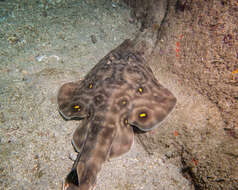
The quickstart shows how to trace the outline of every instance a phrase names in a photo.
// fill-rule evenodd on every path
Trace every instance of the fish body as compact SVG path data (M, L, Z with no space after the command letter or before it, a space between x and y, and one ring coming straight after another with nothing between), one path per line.
M101 169L102 165L108 158L117 157L129 151L134 141L134 136L133 127L146 132L158 126L160 122L164 120L176 104L176 99L170 91L159 84L152 71L140 54L130 48L130 40L126 40L117 48L113 50L95 65L82 81L66 83L60 89L58 95L58 101L59 111L65 119L83 119L82 125L77 128L73 135L72 143L74 147L79 154L71 171L66 178L64 188L66 190L91 190L95 187L97 175Z

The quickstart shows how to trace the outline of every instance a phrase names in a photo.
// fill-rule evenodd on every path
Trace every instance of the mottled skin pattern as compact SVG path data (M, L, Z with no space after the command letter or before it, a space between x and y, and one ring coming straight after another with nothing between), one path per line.
M96 184L96 179L102 165L108 158L119 156L129 151L133 143L134 138L133 127L136 127L143 131L149 131L158 125L170 112L176 103L176 99L172 93L158 83L151 70L146 64L144 59L136 51L130 50L130 41L126 40L123 44L108 54L88 73L83 81L79 82L73 82L65 84L60 88L58 96L59 111L65 119L83 119L83 124L74 131L72 142L73 146L79 153L77 158L71 171L66 178L64 186L65 190L93 190Z

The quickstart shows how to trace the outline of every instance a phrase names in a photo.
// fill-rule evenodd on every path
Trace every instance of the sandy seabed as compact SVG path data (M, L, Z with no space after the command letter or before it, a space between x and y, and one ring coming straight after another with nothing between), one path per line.
M13 1L0 1L0 125L0 190L30 190L35 189L42 190L61 189L63 179L69 171L73 163L71 159L75 154L70 142L73 131L79 125L79 121L66 121L62 119L57 110L56 96L58 90L63 83L82 79L85 75L101 58L127 38L133 38L139 27L139 23L131 23L130 11L124 4L118 1L71 1L66 4L46 6L40 2L25 3ZM128 154L105 163L98 178L96 190L105 190L109 189L118 190L187 190L192 188L189 183L181 174L179 169L167 161L166 157L158 152L152 155L148 154L136 140L133 148Z

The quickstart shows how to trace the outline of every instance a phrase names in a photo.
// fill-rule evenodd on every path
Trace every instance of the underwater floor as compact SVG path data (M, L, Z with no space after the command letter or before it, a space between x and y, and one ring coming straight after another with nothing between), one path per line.
M85 75L101 58L127 38L133 38L140 24L133 22L128 8L119 1L91 1L81 0L59 5L55 4L44 5L39 1L28 3L10 0L12 1L0 1L0 136L0 190L29 190L33 189L44 190L50 190L61 189L63 179L70 170L76 155L71 144L71 139L74 129L79 125L80 121L64 121L58 112L56 98L58 90L63 83L82 79ZM136 140L133 148L128 154L105 163L98 178L96 190L105 190L109 189L118 190L185 190L191 189L189 182L182 176L178 168L167 162L166 158L158 153L149 155Z

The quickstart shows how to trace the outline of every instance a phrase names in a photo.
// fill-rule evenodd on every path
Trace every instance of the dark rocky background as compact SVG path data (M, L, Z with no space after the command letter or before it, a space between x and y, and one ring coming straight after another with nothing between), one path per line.
M214 190L221 189L233 190L238 189L238 76L238 1L210 0L206 1L200 0L193 1L187 0L168 1L144 0L124 0L134 11L134 16L142 22L141 31L145 30L157 34L155 47L150 57L150 64L159 78L159 71L165 71L170 73L170 77L175 79L180 82L180 87L184 89L181 96L187 96L192 89L206 99L203 101L194 99L198 107L204 106L206 121L201 122L194 126L195 121L202 113L196 113L196 108L192 107L183 107L184 105L177 105L177 116L173 116L181 121L174 123L174 130L178 131L178 135L172 140L168 134L156 133L158 136L145 135L141 137L147 149L153 150L157 147L160 151L163 149L173 149L176 156L182 156L176 162L181 164L184 174L190 178L196 189L210 189ZM161 24L158 23L157 8L161 2L169 4L164 10L165 14ZM190 117L189 121L182 124L182 117ZM184 114L184 109L189 109L189 115ZM182 98L178 95L179 104ZM213 110L217 107L217 111ZM194 112L196 114L193 119Z

